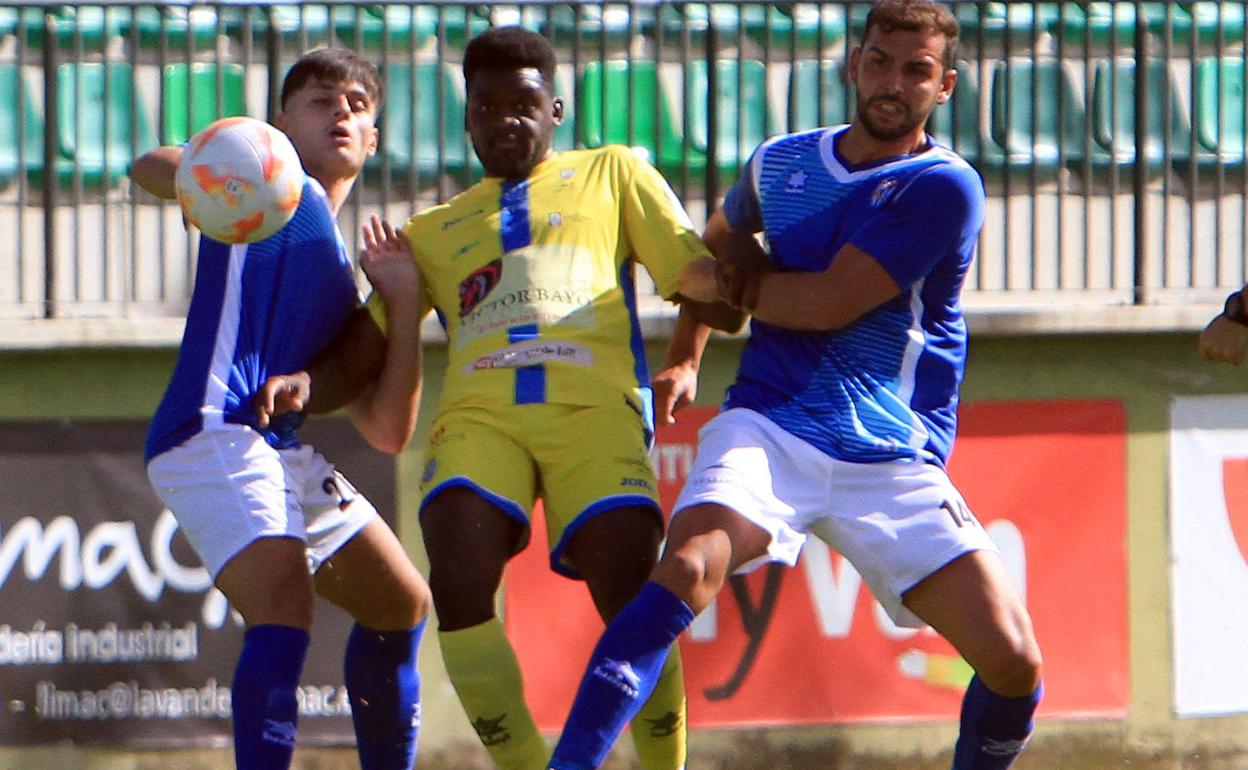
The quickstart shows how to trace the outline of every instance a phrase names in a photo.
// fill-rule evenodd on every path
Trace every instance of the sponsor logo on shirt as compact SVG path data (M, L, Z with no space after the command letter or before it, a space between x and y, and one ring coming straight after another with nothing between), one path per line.
M898 181L892 177L882 180L872 193L870 203L873 208L877 208L888 202L898 187Z
M453 219L448 220L442 223L441 228L444 231L464 222L473 217L480 215L484 213L484 209L478 209Z
M502 276L502 258L496 259L472 273L460 283L459 289L461 318L473 311L490 293L498 284Z
M654 489L652 485L647 479L631 477L622 477L620 484L621 487L631 487L642 488L648 490Z
M519 368L547 362L560 362L585 366L593 366L593 353L586 347L579 344L538 339L519 342L504 348L479 357L464 367L464 371L468 372L485 369L508 368Z

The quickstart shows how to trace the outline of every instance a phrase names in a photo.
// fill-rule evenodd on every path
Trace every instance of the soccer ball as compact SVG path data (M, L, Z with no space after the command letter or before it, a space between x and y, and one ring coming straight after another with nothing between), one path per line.
M257 242L274 234L291 219L301 200L304 172L294 146L284 133L265 122L247 117L232 117L215 121L194 136L184 149L175 179L177 199L189 223L214 240L232 244Z

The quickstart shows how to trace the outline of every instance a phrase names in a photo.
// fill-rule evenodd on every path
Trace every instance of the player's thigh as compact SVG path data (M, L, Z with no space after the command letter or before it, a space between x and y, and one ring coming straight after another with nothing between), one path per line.
M150 461L147 471L155 490L173 513L181 529L218 586L249 623L279 623L307 628L311 615L311 587L306 550L306 522L296 495L287 495L289 481L284 459L255 432L243 426L226 425L218 430L202 432Z
M600 615L606 620L613 618L638 592L656 563L663 530L661 516L657 508L646 506L626 506L609 509L587 520L570 540L567 550L567 560L585 581Z
M989 687L1002 695L1020 696L1032 693L1039 681L1041 658L1028 613L998 554L988 550L978 550L963 555L948 563L904 593L903 600L908 609L947 639L981 676Z
M571 578L584 577L578 567L601 559L642 558L652 563L656 556L663 523L643 419L622 400L618 405L587 407L548 405L529 413L538 417L528 428L525 437L538 467L552 569ZM612 527L620 527L614 542L609 537ZM609 515L611 522L600 520Z
M536 471L528 450L519 443L505 414L483 409L456 409L440 414L432 427L421 484L420 522L429 557L436 562L462 559L474 564L488 559L502 564L528 543L529 515L535 501Z
M307 568L304 542L287 537L264 537L248 544L226 563L216 578L216 585L249 625L274 624L310 629L312 624L312 587Z
M729 574L750 571L771 560L794 566L806 539L806 525L823 510L829 473L827 456L750 409L730 409L714 417L699 432L697 452L686 482L675 504L664 560L669 561L669 554L681 554L684 559L697 558L699 552L719 553L718 540L726 541Z
M402 544L387 524L379 517L373 517L371 521L325 562L313 577L317 593L343 609L364 626L377 630L401 630L413 627L428 615L431 601L427 584L410 560Z
M820 516L809 524L810 530L849 560L894 622L903 627L921 627L926 624L902 600L902 594L960 556L979 550L995 551L995 547L941 467L925 463L906 461L855 463L833 460L825 507Z

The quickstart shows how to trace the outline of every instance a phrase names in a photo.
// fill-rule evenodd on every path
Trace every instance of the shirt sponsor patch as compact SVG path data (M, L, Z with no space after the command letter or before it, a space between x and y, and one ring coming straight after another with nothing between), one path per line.
M464 371L468 372L485 369L506 368L519 368L549 362L559 362L584 366L593 366L593 355L591 350L584 345L538 339L519 342L479 357L464 367Z

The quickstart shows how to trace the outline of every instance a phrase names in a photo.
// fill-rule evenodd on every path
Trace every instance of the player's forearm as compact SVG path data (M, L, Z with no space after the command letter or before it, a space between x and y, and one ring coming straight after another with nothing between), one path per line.
M857 316L851 317L848 310L837 306L836 292L826 285L826 274L806 272L776 272L760 276L757 302L751 310L752 316L773 326L798 331L832 331L842 328L855 320Z
M664 366L665 369L681 366L689 366L695 370L699 368L703 354L711 333L711 327L700 321L695 311L686 303L682 303L669 344Z
M170 145L157 148L146 153L135 159L131 166L130 175L134 182L153 195L166 199L176 198L176 172L182 156L183 148L177 145Z
M307 412L326 413L344 407L357 399L369 384L379 376L385 361L386 339L365 308L358 308L342 331L314 360L308 368L311 383L309 400L305 407Z
M384 364L376 380L349 409L356 426L369 443L380 451L396 455L405 448L414 431L420 403L422 380L422 355L420 326L421 318L417 308L397 308L387 305L388 330Z

